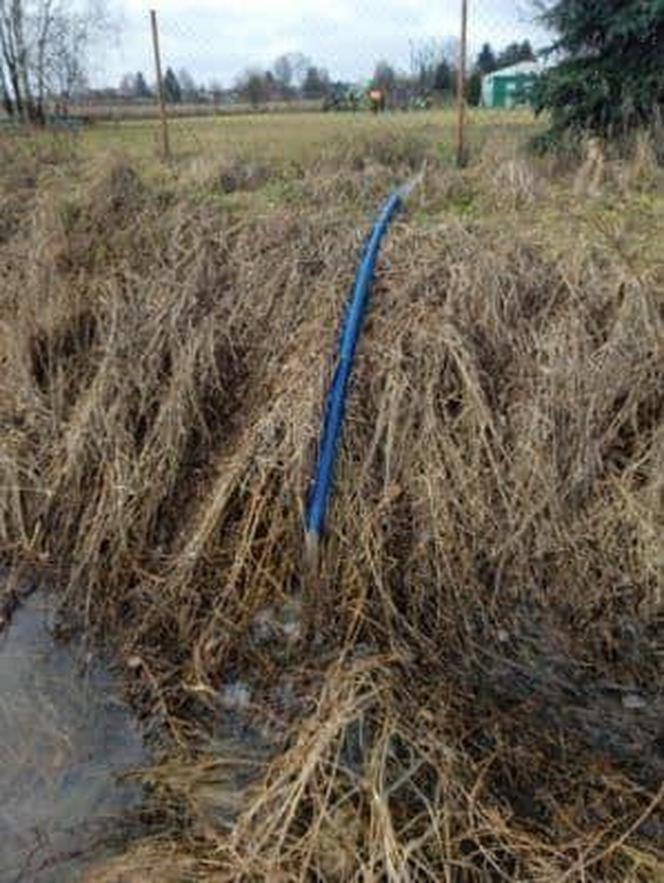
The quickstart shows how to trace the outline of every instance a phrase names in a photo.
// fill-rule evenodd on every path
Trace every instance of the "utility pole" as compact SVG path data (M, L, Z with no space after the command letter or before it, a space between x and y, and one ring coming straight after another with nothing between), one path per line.
M159 41L159 35L157 19L157 14L155 10L150 10L150 14L156 73L158 94L162 127L163 149L164 158L169 162L171 157L167 114L166 107Z
M457 163L460 168L465 166L467 160L466 137L466 79L468 40L468 0L461 0L461 35L457 90L458 113L457 142Z

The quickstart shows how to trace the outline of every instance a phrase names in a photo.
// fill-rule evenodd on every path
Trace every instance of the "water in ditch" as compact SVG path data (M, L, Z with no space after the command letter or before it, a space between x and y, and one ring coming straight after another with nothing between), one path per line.
M36 593L16 612L9 626L0 633L0 882L9 883L74 883L85 879L86 869L122 846L138 826L142 796L140 785L123 775L146 764L147 760L137 727L119 697L118 686L110 672L100 662L87 659L82 643L58 641L54 636L55 611L46 594Z

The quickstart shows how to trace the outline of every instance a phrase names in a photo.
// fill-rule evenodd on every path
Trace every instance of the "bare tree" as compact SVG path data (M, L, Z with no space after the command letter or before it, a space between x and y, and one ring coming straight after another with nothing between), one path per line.
M379 89L387 93L391 92L394 88L396 81L396 74L393 67L386 60L380 60L376 64L372 80L372 85L375 89Z
M85 16L59 14L53 18L46 56L40 61L40 68L43 72L42 77L48 87L48 91L57 95L64 113L67 113L69 102L76 93L82 90L86 82L86 71L87 51L90 41L90 33L94 23ZM39 100L44 101L43 88Z
M411 44L411 70L413 78L416 82L419 88L426 91L432 89L435 77L435 71L440 59L440 53L438 45L434 39Z
M46 97L53 96L65 103L84 82L90 47L98 37L113 25L104 0L88 0L87 6L80 11L70 0L0 0L0 55L3 72L0 81L5 109L26 121L39 122L44 120Z
M432 38L416 44L411 44L411 70L413 78L420 90L427 92L433 91L436 86L437 73L441 70L441 65L446 65L453 69L458 64L459 48L459 38L450 36L439 40Z
M124 98L129 98L134 97L136 86L136 74L128 73L121 78L118 89L120 95Z
M7 78L4 60L1 50L0 51L0 101L7 115L12 116L13 114L13 103Z
M214 104L221 104L224 92L223 85L218 79L213 79L209 81L208 92Z
M197 85L194 79L190 73L186 68L180 68L177 73L177 76L181 90L183 101L194 102L199 98L201 90Z
M10 84L12 104L16 114L27 121L37 121L43 119L43 100L46 79L45 62L47 49L54 13L54 0L0 0L0 48Z
M312 64L311 60L301 52L290 52L280 57L274 65L275 73L278 80L283 80L277 67L277 63L281 67L283 72L288 68L290 72L288 87L302 88L304 82L308 71Z
M293 64L290 56L288 54L278 57L273 65L276 82L279 86L284 98L288 98L291 92L294 75Z
M461 40L456 36L448 36L442 38L441 45L441 53L442 59L452 66L457 66L460 60L461 46Z
M3 86L7 91L5 106L13 114L24 117L24 96L21 84L21 77L19 73L21 62L19 47L24 42L22 36L23 25L22 6L15 0L0 0L0 54L2 58L3 72Z

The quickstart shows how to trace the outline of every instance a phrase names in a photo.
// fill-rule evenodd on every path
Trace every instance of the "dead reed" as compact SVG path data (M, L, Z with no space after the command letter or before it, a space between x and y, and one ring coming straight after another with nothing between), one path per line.
M121 867L135 879L404 881L408 880L657 881L664 872L663 586L664 394L662 263L652 259L632 201L643 199L644 153L637 156L639 188L608 183L626 221L587 211L573 195L573 176L561 183L518 156L498 172L482 164L461 175L431 164L423 193L395 229L386 250L358 366L328 537L318 578L307 582L303 565L303 513L339 321L367 223L387 184L418 168L427 150L388 143L354 163L347 144L312 169L261 171L260 185L235 165L205 174L204 195L191 181L151 186L120 156L81 166L32 159L33 178L5 177L0 198L15 214L0 230L0 552L9 564L23 563L52 574L69 615L114 650L126 667L128 691L165 758L153 780L187 815L174 840L147 843ZM261 741L241 757L217 736L231 713ZM237 796L226 825L212 809L224 790ZM266 186L285 194L274 207L260 200ZM252 190L249 211L233 197Z

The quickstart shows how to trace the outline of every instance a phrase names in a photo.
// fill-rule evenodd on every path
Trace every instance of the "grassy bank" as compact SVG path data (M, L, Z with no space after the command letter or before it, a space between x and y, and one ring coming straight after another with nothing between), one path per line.
M590 200L573 169L523 156L514 137L494 139L464 174L452 168L429 119L407 130L348 129L344 117L334 129L288 130L275 142L275 122L161 169L131 142L110 155L88 140L73 153L67 141L4 143L0 190L0 366L0 550L6 561L49 574L72 621L110 647L126 675L126 689L163 761L148 777L172 812L172 829L96 879L206 880L399 880L658 881L664 872L662 711L663 269L657 242L664 231L663 178L643 144L631 160L609 164L601 192ZM303 565L303 515L340 317L368 225L384 195L427 163L424 184L388 242L357 370L331 523L316 579Z

